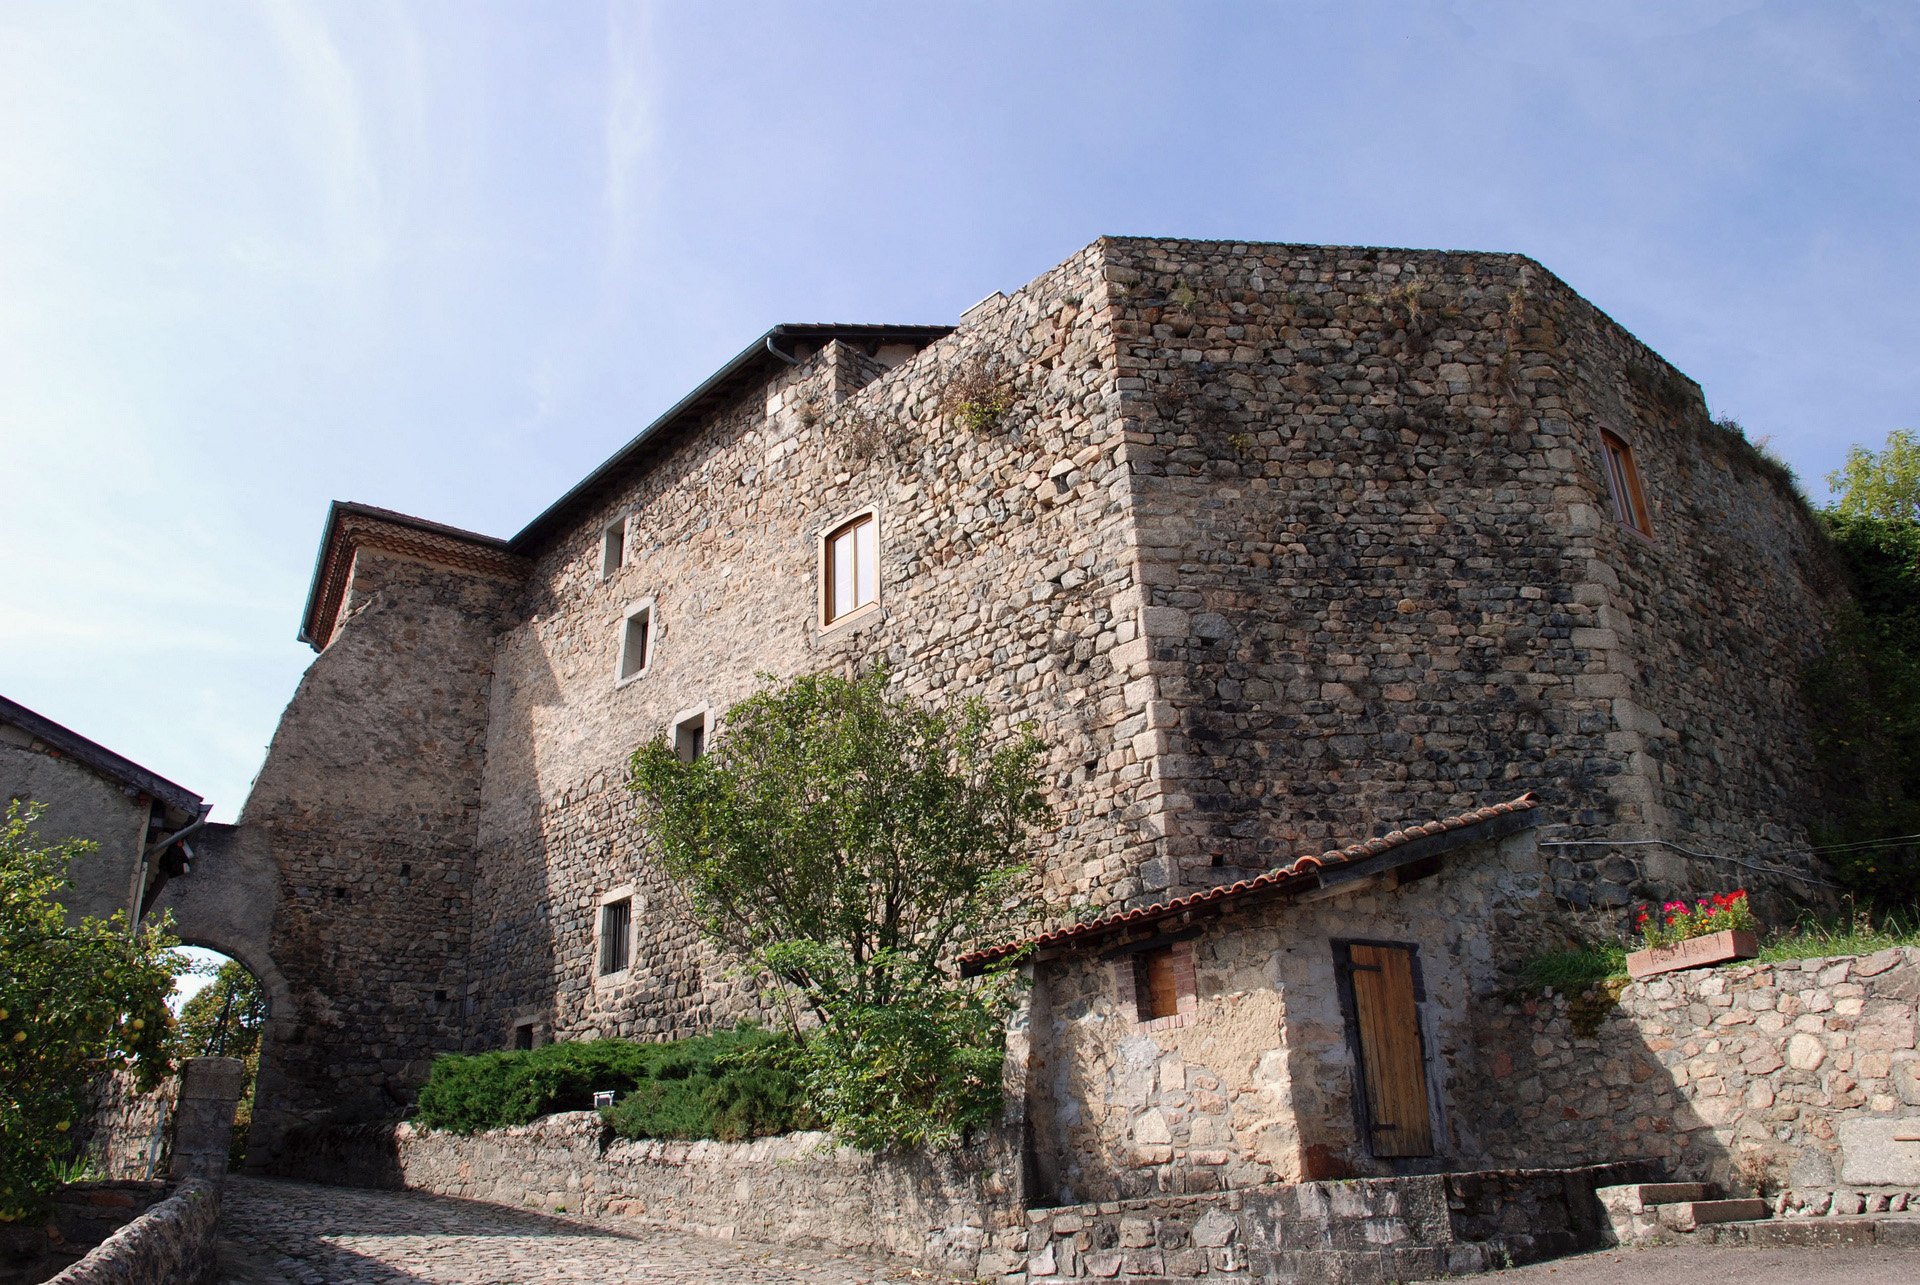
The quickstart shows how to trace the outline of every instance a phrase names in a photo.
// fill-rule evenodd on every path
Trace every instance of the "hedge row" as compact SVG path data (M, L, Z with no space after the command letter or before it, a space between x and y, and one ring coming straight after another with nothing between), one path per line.
M614 1090L615 1105L602 1113L619 1137L736 1140L819 1127L820 1119L807 1107L797 1064L798 1042L792 1037L745 1026L737 1030L664 1043L637 1043L607 1039L578 1043L558 1043L531 1050L439 1057L420 1095L416 1122L432 1128L464 1133L524 1124L552 1112L591 1109L595 1091Z

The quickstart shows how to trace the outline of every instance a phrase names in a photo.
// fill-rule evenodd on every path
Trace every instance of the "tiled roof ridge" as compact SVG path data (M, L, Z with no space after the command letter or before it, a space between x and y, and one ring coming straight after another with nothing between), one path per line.
M965 953L957 961L963 970L971 970L1028 949L1058 945L1085 937L1102 935L1126 923L1144 924L1198 907L1230 900L1306 877L1319 870L1378 855L1421 839L1459 830L1539 806L1538 796L1530 790L1516 798L1449 817L1403 827L1380 836L1316 854L1304 855L1251 879L1221 885L1164 902L1155 903L1042 932L1029 938Z

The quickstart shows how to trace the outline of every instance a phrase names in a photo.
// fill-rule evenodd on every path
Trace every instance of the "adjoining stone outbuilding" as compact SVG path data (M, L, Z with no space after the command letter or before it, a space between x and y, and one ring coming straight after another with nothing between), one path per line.
M34 837L42 845L77 838L95 844L93 852L70 865L70 886L61 896L70 916L107 918L120 911L137 921L168 880L188 869L194 855L192 842L212 808L200 796L51 719L0 696L0 798L37 805L41 810Z
M1055 823L1038 844L1035 893L1067 920L1173 903L1423 819L1456 816L1530 792L1550 827L1535 885L1562 916L1613 916L1632 898L1725 887L1729 868L1683 854L1801 848L1822 804L1796 679L1841 588L1804 501L1740 436L1711 422L1695 385L1536 263L1516 255L1108 238L949 326L780 325L762 336L522 531L505 540L351 503L330 512L301 634L320 652L290 704L238 826L213 830L194 878L250 880L247 937L286 974L292 1007L276 1011L268 1117L283 1121L371 1118L403 1109L434 1053L601 1035L685 1035L756 1012L756 998L705 944L636 836L624 765L637 743L662 735L694 754L759 676L888 662L905 693L938 700L981 696L1008 726L1031 721L1044 739ZM1467 908L1521 880L1497 846L1370 905L1379 937L1482 965ZM1315 1145L1364 1172L1361 1142L1247 1140L1245 1175L1316 1172ZM1289 1063L1274 1094L1324 1093L1332 1120L1350 1063ZM1237 977L1265 950L1196 937L1196 979ZM1775 858L1740 878L1782 901L1800 897L1808 859ZM1134 1166L1059 1179L1079 1191L1137 1182ZM1351 910L1332 902L1273 907L1290 925ZM1414 924L1393 898L1461 907ZM1336 1039L1324 995L1301 1038Z

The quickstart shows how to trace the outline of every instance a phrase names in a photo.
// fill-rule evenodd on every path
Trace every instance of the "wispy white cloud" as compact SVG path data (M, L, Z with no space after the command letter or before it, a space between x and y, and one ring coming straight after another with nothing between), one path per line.
M617 279L631 266L641 224L653 194L649 162L655 158L658 115L653 54L654 39L653 20L650 11L627 0L612 0L607 9L607 51L603 203L611 275Z

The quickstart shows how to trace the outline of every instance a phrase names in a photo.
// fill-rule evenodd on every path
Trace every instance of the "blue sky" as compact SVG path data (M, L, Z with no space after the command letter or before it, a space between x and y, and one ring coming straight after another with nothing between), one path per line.
M938 321L1037 274L1103 232L1512 250L1533 255L1702 382L1715 413L1734 416L1796 466L1816 500L1847 445L1920 424L1920 7L1906 3L951 4L42 4L0 1L0 691L206 794L231 819L310 652L293 640L328 500L361 500L508 535L767 326L780 321Z

